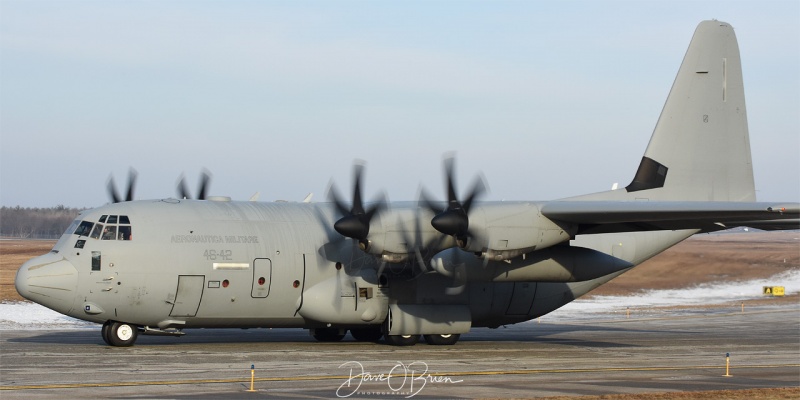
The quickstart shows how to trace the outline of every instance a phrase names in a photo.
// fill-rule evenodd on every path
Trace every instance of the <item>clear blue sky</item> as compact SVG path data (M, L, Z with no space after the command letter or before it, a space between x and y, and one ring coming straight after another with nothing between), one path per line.
M175 180L185 172L192 190L203 166L215 175L210 192L243 200L260 191L262 200L300 200L311 191L320 202L331 179L342 189L349 187L353 159L367 161L365 196L370 197L382 188L392 200L414 200L420 184L442 198L441 155L455 150L462 191L476 173L483 172L491 189L488 200L546 200L609 189L613 183L628 184L635 172L696 25L705 18L726 21L735 26L742 56L757 193L762 201L800 200L800 1L491 1L344 2L196 1L1 1L0 6L0 201L1 205L93 207L108 202L104 184L111 173L122 187L130 166L139 170L138 199L175 196Z

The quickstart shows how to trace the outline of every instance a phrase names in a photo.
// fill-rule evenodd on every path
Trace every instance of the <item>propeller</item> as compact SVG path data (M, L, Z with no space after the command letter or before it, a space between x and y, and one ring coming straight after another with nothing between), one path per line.
M210 173L206 169L201 173L197 199L198 200L206 200L207 191L210 181L211 177ZM182 173L177 184L178 195L180 199L193 199L189 191L185 182L185 177Z
M472 235L469 230L469 212L474 200L486 192L486 186L482 178L478 177L469 193L463 201L458 199L454 175L454 157L446 157L444 161L445 176L447 189L447 206L444 210L435 202L433 202L423 189L420 193L420 202L435 214L430 224L441 233L455 237L460 247L465 247L468 239Z
M328 194L329 199L334 203L339 213L342 217L334 223L334 229L343 236L349 237L358 240L362 250L366 251L368 244L367 237L369 233L370 223L373 217L380 211L386 208L386 200L384 194L369 208L365 209L362 201L361 184L364 168L363 163L355 163L353 171L353 186L352 205L348 208L341 199L333 183L332 182Z
M113 176L110 176L107 183L107 187L108 193L112 203L118 203L124 201L132 201L134 196L134 192L135 184L138 173L132 168L129 171L127 191L126 196L124 200L120 197L117 191L115 182Z

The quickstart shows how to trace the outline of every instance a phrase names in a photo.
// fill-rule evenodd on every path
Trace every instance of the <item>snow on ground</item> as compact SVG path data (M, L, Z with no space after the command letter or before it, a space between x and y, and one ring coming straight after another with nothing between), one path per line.
M641 293L625 296L595 296L577 300L544 317L548 321L584 320L592 319L615 318L625 314L627 310L639 317L643 316L663 314L663 307L715 305L728 304L732 306L737 306L742 302L764 298L762 291L764 286L784 286L786 295L800 293L800 269L793 269L769 278L744 281L736 281L697 285L690 288L662 290L648 290ZM677 312L671 309L672 314Z
M577 300L544 317L544 322L582 322L615 318L625 314L628 308L638 317L658 314L657 307L733 304L762 298L762 286L785 286L786 295L800 293L800 268L776 275L770 278L738 282L725 282L713 284L705 284L683 289L665 290L650 290L637 294L625 296L596 296ZM37 329L97 329L99 325L65 316L37 304L25 302L0 303L0 330Z

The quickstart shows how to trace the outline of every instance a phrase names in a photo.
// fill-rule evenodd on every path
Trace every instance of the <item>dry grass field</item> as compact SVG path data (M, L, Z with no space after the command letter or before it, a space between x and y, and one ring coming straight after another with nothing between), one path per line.
M591 295L611 295L628 294L647 289L672 289L710 282L767 278L790 269L800 269L800 232L754 232L748 233L697 235L666 251L592 292ZM55 241L9 240L0 240L0 301L22 301L14 288L14 277L19 266L32 257L46 253L53 247ZM786 300L797 301L797 295Z
M18 295L14 286L14 280L17 270L24 262L33 257L49 252L55 243L55 241L32 240L0 240L0 301L17 301L24 300Z
M800 232L751 232L744 233L708 234L696 235L656 256L630 271L591 292L592 295L610 295L625 294L648 289L674 289L699 284L723 281L743 281L762 278L767 278L792 269L800 269Z

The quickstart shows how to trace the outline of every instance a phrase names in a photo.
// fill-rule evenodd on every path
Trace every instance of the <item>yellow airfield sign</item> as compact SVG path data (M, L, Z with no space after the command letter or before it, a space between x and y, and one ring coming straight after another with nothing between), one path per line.
M767 296L777 296L781 297L785 295L785 287L783 286L763 286L763 291L762 293Z

